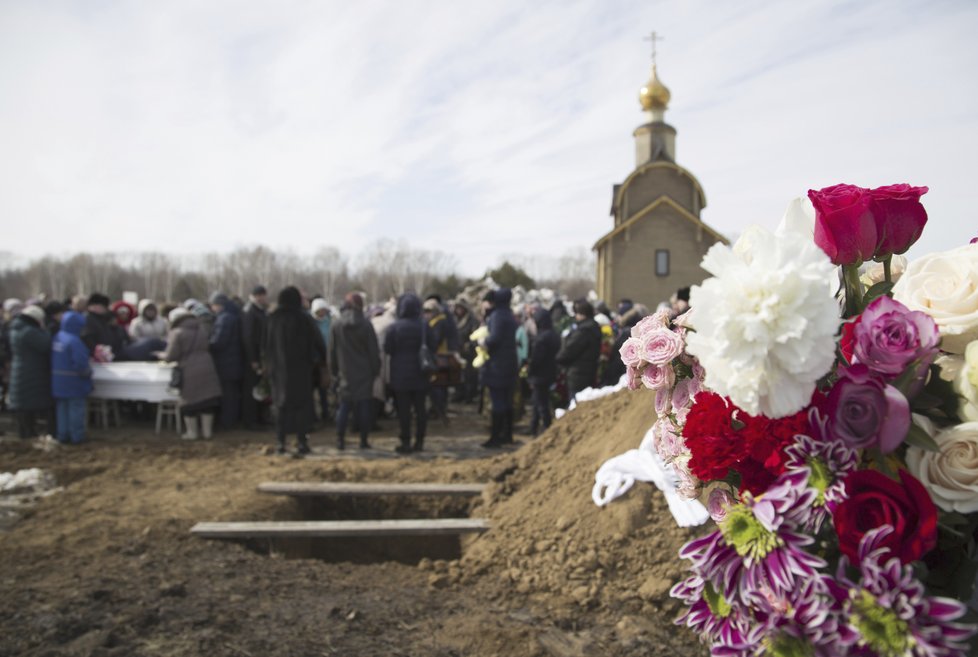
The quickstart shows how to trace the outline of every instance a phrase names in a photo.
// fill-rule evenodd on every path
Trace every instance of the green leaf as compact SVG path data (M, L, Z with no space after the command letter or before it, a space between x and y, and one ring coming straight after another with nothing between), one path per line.
M927 451L939 452L940 448L937 444L924 429L915 424L911 424L906 440L909 445L917 447Z
M876 299L889 294L894 286L893 282L882 281L871 286L866 292L863 298L863 309L865 309L870 303Z

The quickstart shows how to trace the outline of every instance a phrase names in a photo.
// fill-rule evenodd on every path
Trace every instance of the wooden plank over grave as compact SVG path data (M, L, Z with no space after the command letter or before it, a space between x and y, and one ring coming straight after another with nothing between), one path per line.
M353 497L360 496L479 496L485 488L485 484L459 483L399 483L329 482L307 483L299 482L265 482L258 485L258 491L265 493L298 497L339 496Z
M280 521L258 522L198 522L191 530L191 534L206 538L230 538L237 539L314 537L318 538L355 537L380 537L450 535L485 532L489 529L488 520L480 518L450 518L442 519L351 520L347 521Z

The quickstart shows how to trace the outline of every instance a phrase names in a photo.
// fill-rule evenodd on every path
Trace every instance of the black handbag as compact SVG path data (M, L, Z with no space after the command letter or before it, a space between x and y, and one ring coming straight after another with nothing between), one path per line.
M177 366L172 368L170 381L169 386L170 389L181 390L183 383L183 371L181 367Z
M426 323L422 318L422 340L419 352L419 361L422 374L427 377L433 375L437 370L437 364L433 354L427 344L426 339Z

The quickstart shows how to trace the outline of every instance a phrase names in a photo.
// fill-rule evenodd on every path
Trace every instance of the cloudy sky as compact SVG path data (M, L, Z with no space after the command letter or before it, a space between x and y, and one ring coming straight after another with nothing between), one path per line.
M561 2L418 0L412 2L251 0L225 1L0 0L0 249L29 257L47 253L156 250L190 254L260 244L306 253L329 244L351 253L385 236L457 254L464 274L479 274L505 253L556 254L593 243L610 228L611 187L634 169L632 130L643 121L636 93L649 74L649 45L642 37L654 29L666 37L659 47L659 75L673 92L667 120L678 129L677 160L700 178L708 199L703 219L732 237L754 222L774 226L790 198L840 181L869 186L900 182L931 186L925 202L932 220L914 254L955 246L978 234L978 38L978 3L967 1L763 2L586 0Z

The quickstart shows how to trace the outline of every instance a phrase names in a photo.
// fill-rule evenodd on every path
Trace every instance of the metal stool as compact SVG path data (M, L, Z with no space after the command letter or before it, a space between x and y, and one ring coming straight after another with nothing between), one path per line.
M165 400L158 403L157 407L156 424L156 430L155 432L158 436L165 421L168 425L172 421L173 427L176 433L180 435L182 419L178 400Z
M95 425L104 428L109 428L112 424L113 417L116 428L121 425L120 415L118 407L118 402L115 400L96 398L90 398L88 402L86 416L86 428L94 415Z

